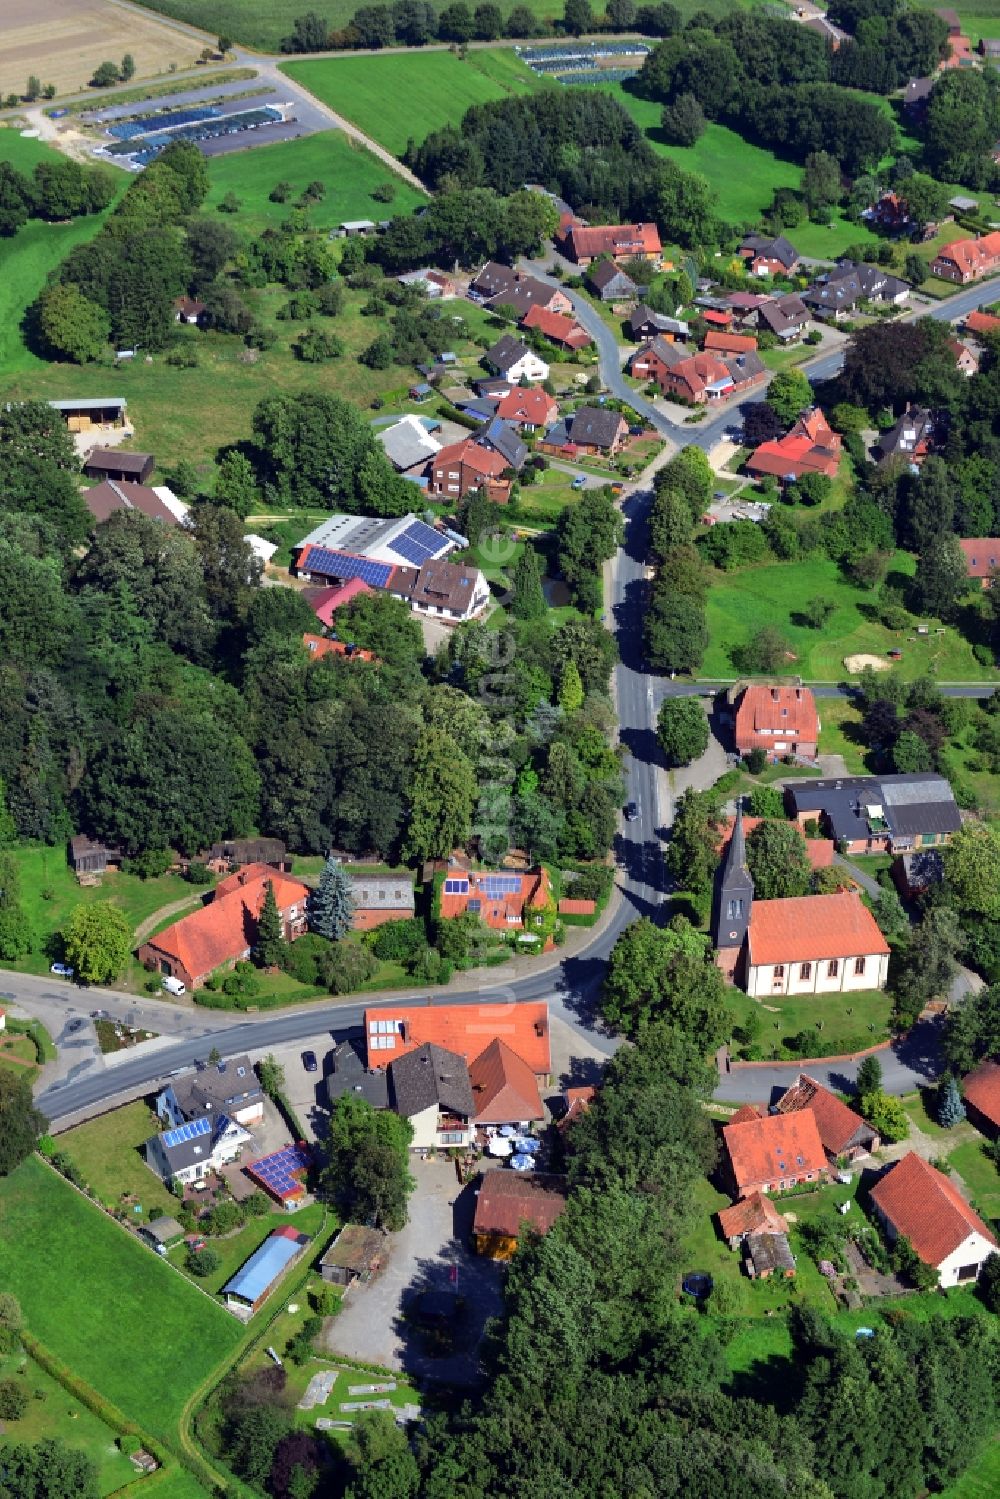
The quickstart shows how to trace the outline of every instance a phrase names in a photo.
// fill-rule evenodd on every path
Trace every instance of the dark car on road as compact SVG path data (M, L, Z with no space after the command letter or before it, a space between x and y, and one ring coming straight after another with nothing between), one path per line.
M313 1051L307 1050L302 1053L302 1063L306 1072L313 1073L318 1070L318 1063L316 1055Z
M631 822L638 820L639 816L639 811L636 801L630 801L625 805L624 814L626 821Z

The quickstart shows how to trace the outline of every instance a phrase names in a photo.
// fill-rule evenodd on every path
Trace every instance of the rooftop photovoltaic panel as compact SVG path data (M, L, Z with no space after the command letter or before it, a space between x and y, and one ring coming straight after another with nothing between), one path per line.
M468 892L469 888L469 882L465 879L446 879L444 886L444 893L451 894L463 894Z
M163 1144L168 1148L173 1148L190 1140L210 1133L212 1126L210 1121L205 1118L199 1118L166 1132L163 1136Z
M420 568L429 559L431 554L424 548L408 539L405 533L390 544L392 550L408 562Z
M295 1174L307 1171L310 1163L310 1155L307 1147L294 1145L249 1164L246 1169L249 1175L263 1185L276 1196L282 1198L302 1194L302 1185Z
M494 875L485 877L481 882L482 888L488 896L519 893L521 881L519 876Z
M356 578L375 588L385 588L393 571L392 564L380 562L312 545L306 559L307 570L337 577L343 580Z

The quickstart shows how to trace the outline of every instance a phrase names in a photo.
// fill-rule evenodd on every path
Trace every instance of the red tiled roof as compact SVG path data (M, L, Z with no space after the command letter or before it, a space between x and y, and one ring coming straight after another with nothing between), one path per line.
M228 875L218 882L213 891L213 900L217 900L260 879L266 880L281 872L271 865L261 860L248 864Z
M655 224L640 224L593 226L571 226L566 235L571 258L595 258L603 254L609 254L613 257L626 259L632 256L659 256L662 248L659 234Z
M976 578L988 578L995 567L1000 566L1000 537L958 539L964 555L969 576Z
M341 583L322 588L307 590L305 595L311 607L321 623L330 627L335 612L357 595L373 593L373 589L359 578L351 578Z
M546 1001L533 1002L408 1006L373 1008L365 1011L365 1029L369 1067L381 1067L429 1042L462 1056L470 1064L495 1039L500 1038L527 1063L536 1076L547 1076L551 1068L549 1015Z
M556 342L581 347L591 344L592 340L583 328L571 317L565 314L550 311L536 304L531 306L521 323L521 327L539 330L542 334Z
M494 1234L517 1238L522 1223L526 1222L539 1233L545 1234L565 1210L567 1202L567 1182L564 1176L519 1173L497 1168L484 1172L478 1195L473 1230L475 1234Z
M502 397L497 407L496 415L504 420L516 423L528 423L538 426L548 426L558 413L558 405L554 398L536 385L529 388L516 387Z
M985 1060L964 1079L963 1092L965 1099L969 1102L994 1125L1000 1128L1000 1063L993 1060Z
M968 332L984 334L1000 332L1000 317L980 310L975 310L968 314L965 320L965 327Z
M308 887L284 874L265 866L266 872L219 894L206 906L185 917L148 940L148 945L179 961L192 977L199 977L242 955L253 944L257 920L264 902L266 883L272 882L279 911L284 912L305 900L309 893ZM246 869L230 879L247 874Z
M748 958L752 966L846 958L854 956L887 955L889 948L873 917L856 892L841 892L833 894L753 901L748 934Z
M827 1162L814 1117L808 1111L796 1114L768 1116L759 1120L725 1126L722 1133L734 1177L741 1194L760 1183L774 1183L826 1171Z
M740 353L757 350L757 340L754 336L737 334L724 331L711 331L706 332L703 347L706 351L712 351L724 353Z
M786 1233L788 1229L787 1221L778 1211L769 1197L757 1190L727 1209L721 1210L717 1215L723 1235L726 1239L741 1237L749 1233L771 1232L776 1233Z
M937 253L935 259L954 263L961 272L974 274L992 268L1000 254L1000 232L995 231L980 237L958 240L945 244Z
M830 428L822 412L816 407L798 419L786 436L761 444L746 462L747 472L771 474L780 478L791 476L796 478L806 472L820 472L834 479L838 471L842 447L841 437Z
M858 1130L866 1123L861 1116L851 1109L833 1093L805 1074L800 1074L797 1081L777 1103L778 1112L785 1114L807 1109L815 1116L820 1138L826 1151L833 1156L841 1154Z
M325 656L332 655L343 656L372 662L376 658L371 651L349 646L348 642L328 639L315 634L305 633L302 638L305 647L315 659L321 659Z
M544 1113L535 1074L525 1061L503 1041L497 1038L475 1059L468 1071L476 1106L475 1119L477 1124L508 1124L543 1119Z
M728 1121L729 1125L754 1121L764 1117L763 1111L754 1104L744 1104L734 1113Z
M440 914L443 919L450 919L467 911L471 899L479 901L478 913L486 925L496 930L504 930L523 921L524 911L534 906L544 906L552 894L548 873L543 868L518 874L510 871L501 871L508 883L518 882L515 888L496 895L487 893L487 881L496 877L497 871L456 870L459 878L468 882L468 890L450 892L443 886L440 898Z
M733 320L733 312L710 308L702 310L701 315L705 322L719 327L728 328L731 324Z
M963 1198L949 1179L914 1152L909 1152L891 1167L871 1191L870 1197L898 1234L906 1237L921 1260L936 1268L966 1240L971 1233L977 1232L995 1246L998 1240Z
M818 733L818 720L814 697L809 689L783 686L750 685L742 692L737 709L735 728L737 739L749 738L771 730L771 736L785 733L802 743L816 744Z
M562 1093L567 1106L566 1111L556 1123L557 1129L562 1132L589 1110L590 1106L597 1094L597 1088L591 1085L566 1088Z
M495 477L499 477L508 466L506 459L494 450L481 447L470 437L442 449L433 457L432 466L434 473L455 465L463 464L484 475Z
M812 870L832 867L834 862L835 845L832 839L817 838L815 839L804 839L807 859ZM735 823L735 818L724 818L723 823L722 837L717 847L720 852L727 846ZM766 819L749 816L744 816L743 821L744 832L748 835Z

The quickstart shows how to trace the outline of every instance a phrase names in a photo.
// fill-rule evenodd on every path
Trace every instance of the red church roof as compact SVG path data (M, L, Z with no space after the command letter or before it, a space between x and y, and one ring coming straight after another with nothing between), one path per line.
M826 960L869 955L888 955L889 948L874 918L855 891L839 893L756 901L752 904L748 935L748 956L751 966Z

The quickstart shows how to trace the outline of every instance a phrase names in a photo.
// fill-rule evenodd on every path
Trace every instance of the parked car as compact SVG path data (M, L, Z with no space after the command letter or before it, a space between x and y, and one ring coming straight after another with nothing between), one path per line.
M586 476L581 474L574 478L571 484L571 488L574 490L579 490L585 487L587 481Z
M313 1073L318 1070L318 1063L317 1058L314 1052L310 1050L305 1050L302 1055L302 1063L306 1072Z
M75 970L70 966L61 962L54 962L50 968L50 972L55 975L69 979L74 978Z

